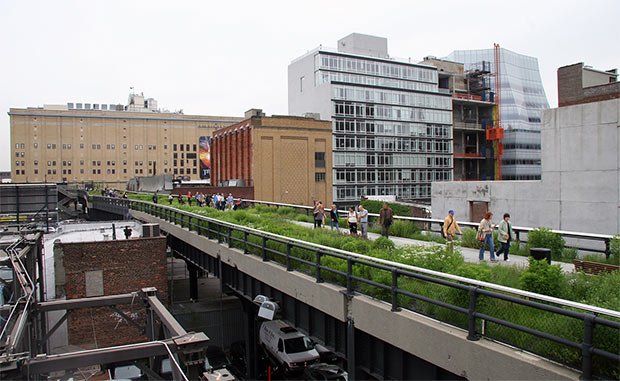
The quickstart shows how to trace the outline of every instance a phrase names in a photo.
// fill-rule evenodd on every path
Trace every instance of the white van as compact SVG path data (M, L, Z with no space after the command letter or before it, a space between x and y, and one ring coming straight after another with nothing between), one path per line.
M286 372L290 372L303 370L308 365L319 362L319 353L315 350L314 345L311 339L283 321L278 320L264 322L261 326L259 333L259 340L271 357L273 357L279 364L284 366Z

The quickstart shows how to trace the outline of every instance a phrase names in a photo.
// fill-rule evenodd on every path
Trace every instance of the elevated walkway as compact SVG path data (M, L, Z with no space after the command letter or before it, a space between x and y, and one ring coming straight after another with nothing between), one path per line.
M503 257L496 262L491 262L488 247L484 254L485 261L491 265L496 266L515 266L524 268L528 266L528 257L513 255L509 256L510 261L503 261ZM417 240L406 238L391 236L388 238L393 241L395 245L400 247L413 245L420 246L432 246L439 245L446 246L443 244L433 242ZM455 241L455 249L458 249L462 253L463 257L466 262L476 263L479 262L479 249L475 249L466 247L462 247L458 245L458 241ZM563 271L567 273L574 272L574 264L562 262L552 261L552 265L559 265ZM310 228L312 228L313 224L297 221L290 221L293 223ZM369 232L368 235L368 239L375 240L381 236L380 234ZM343 234L349 234L349 230L344 228L340 228L340 232ZM327 227L323 227L323 229L331 229L328 225ZM494 249L497 251L498 247Z
M294 298L343 322L350 322L355 329L409 353L426 362L431 363L456 375L469 379L534 379L579 380L579 373L539 357L525 353L521 350L488 340L470 341L466 331L405 309L394 311L391 304L359 294L350 294L342 286L326 283L318 283L314 277L295 271L287 271L285 267L273 261L264 261L260 256L248 255L241 249L233 248L178 225L144 212L132 210L133 216L145 222L159 224L162 230L208 255L217 258L220 263L263 283L269 288ZM354 357L349 356L348 361L354 361Z

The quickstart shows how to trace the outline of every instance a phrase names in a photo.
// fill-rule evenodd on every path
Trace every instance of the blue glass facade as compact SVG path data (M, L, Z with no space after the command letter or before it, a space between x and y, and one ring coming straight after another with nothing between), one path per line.
M504 141L504 154L502 160L502 178L506 180L523 180L540 179L541 170L540 161L541 156L540 152L541 144L540 134L542 110L549 108L539 71L538 62L536 58L523 55L501 48L500 52L501 98L501 124L505 130ZM476 69L484 61L491 62L491 71L495 73L494 60L494 49L485 49L481 50L453 51L446 59L463 63L466 70ZM491 77L491 88L495 88L495 77Z

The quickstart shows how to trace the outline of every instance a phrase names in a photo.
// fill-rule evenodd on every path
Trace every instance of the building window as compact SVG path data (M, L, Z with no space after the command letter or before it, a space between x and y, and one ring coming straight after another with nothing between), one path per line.
M173 144L173 151L176 151L177 149L177 144Z
M316 172L315 175L315 182L325 182L326 177L324 172Z
M38 174L38 169L34 169L34 173L35 175Z
M84 144L82 143L80 143L80 149L84 149Z
M325 168L325 152L315 152L315 167L320 168Z

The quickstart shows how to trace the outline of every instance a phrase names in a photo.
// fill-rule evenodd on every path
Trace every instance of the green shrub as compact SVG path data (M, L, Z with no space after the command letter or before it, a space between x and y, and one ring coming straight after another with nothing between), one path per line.
M398 262L400 262L414 266L448 273L452 273L464 264L464 260L460 252L457 250L449 251L446 246L435 245L433 246L407 246L402 249L401 259L400 257Z
M529 248L546 248L551 249L552 260L561 260L565 242L561 235L553 232L549 229L544 227L540 227L529 232L527 246L529 252Z
M406 216L411 217L413 216L410 206L394 203L388 203L388 206L392 209L395 216ZM361 203L364 207L366 209L371 213L375 214L379 214L381 209L383 206L383 201L370 200L366 200Z
M566 289L567 282L559 265L550 265L544 260L536 260L530 256L529 261L529 267L520 275L519 282L523 290L524 290L555 297L561 297Z
M389 238L382 236L371 242L373 243L372 244L373 249L378 249L383 250L390 251L394 250L395 246L394 242L389 239Z
M620 265L620 234L616 234L610 241L610 254L609 263L617 265Z
M576 248L564 248L562 251L561 261L568 263L572 263L573 260L577 258L578 254L578 252Z
M471 229L465 228L461 237L461 241L460 242L462 247L476 248L476 249L480 247L480 242L476 238L477 233L476 229Z
M407 238L414 238L419 231L419 230L412 221L395 220L393 224L390 226L389 233L395 236ZM380 232L380 227L377 223L375 226L378 231L376 232Z

